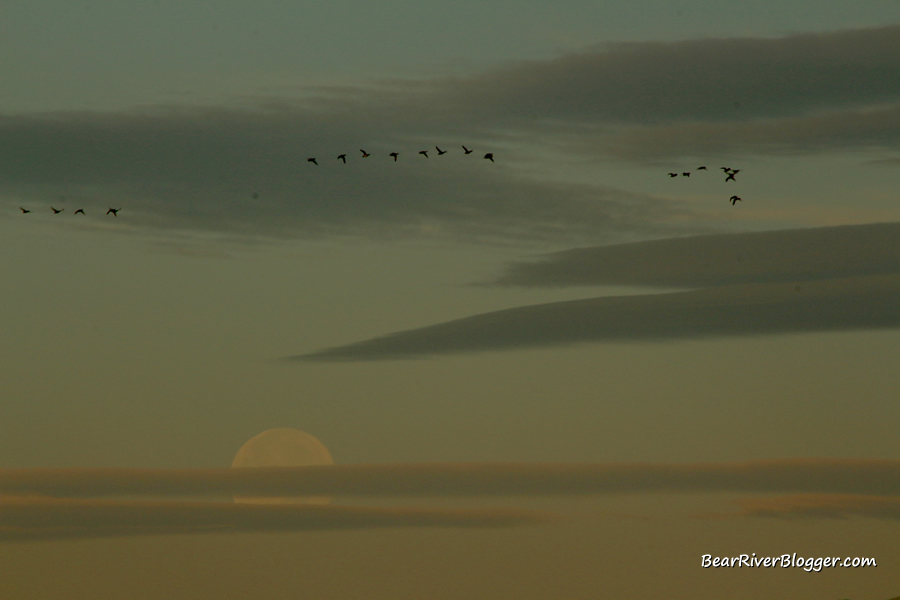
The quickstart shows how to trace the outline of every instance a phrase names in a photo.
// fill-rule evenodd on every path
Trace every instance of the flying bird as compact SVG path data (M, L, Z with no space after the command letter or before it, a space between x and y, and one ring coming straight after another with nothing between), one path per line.
M736 171L735 171L728 173L728 174L725 181L734 180L736 181L735 177Z
M85 214L84 210L82 209L78 209L73 213L76 214Z
M52 211L53 209L54 214L58 214L64 211L64 209L55 209L55 208L51 206Z
M362 158L364 158L370 156L370 154L365 151L366 150L360 149L360 151L362 154Z
M31 210L20 207L20 211L21 210L23 214L30 213L31 211Z
M464 152L465 154L469 154L473 152L474 151L467 148L467 147L463 145Z
M734 204L738 201L742 201L741 198L735 195L732 195L729 200L731 201L732 205L736 205Z
M317 165L317 163L316 158L308 158L307 160L312 163L316 165Z
M731 170L729 167L720 167L720 169L727 173Z
M676 173L671 172L667 174L672 178L676 177L679 175Z
M341 160L346 164L346 154L342 154L336 157Z
M707 167L705 166L700 166L696 169L699 170L707 170Z
M108 212L105 214L109 215L111 213L115 216L117 217L117 213L121 210L121 208L115 209L117 208L109 208Z
M428 157L427 151L422 150L424 151L419 151L418 153L425 156L425 158L429 158Z
M682 176L689 177L690 177L690 172L684 172L683 171Z
M396 152L391 152L393 153L388 154L393 157L394 161L397 162L398 157L398 153Z
M492 162L494 162L493 155L493 153L487 153L484 155L484 159L487 159L491 161Z
M435 146L436 149L438 153L438 155L442 155L446 153L448 151L444 151L439 148L440 147Z

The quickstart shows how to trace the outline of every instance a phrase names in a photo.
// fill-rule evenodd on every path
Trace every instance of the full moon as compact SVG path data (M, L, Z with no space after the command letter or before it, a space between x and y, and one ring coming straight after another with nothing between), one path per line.
M328 449L315 437L305 432L291 428L275 428L263 432L250 439L239 449L232 462L232 468L314 466L312 465L333 465L334 461ZM244 503L292 503L327 504L332 500L328 497L236 497L233 501Z

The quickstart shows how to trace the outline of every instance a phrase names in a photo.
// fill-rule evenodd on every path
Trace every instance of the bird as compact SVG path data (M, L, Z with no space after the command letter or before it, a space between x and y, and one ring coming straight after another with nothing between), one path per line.
M438 153L438 155L442 155L446 153L448 151L444 151L439 148L440 147L435 146L436 149Z
M690 177L690 172L684 172L683 171L682 176L689 177Z
M370 154L365 151L366 150L360 149L360 151L362 154L362 158L364 158L370 156Z
M725 181L734 180L736 181L735 176L736 171L728 173L728 174Z
M419 151L418 153L425 156L425 158L429 158L428 157L427 151L422 150L424 151Z
M700 166L696 169L699 170L707 170L707 167L705 166Z
M491 161L492 162L494 162L493 155L493 153L487 153L484 155L484 159L487 159Z
M312 163L316 165L317 165L317 163L316 158L308 158L307 160Z
M117 213L121 210L121 208L115 209L117 208L109 208L106 214L108 215L111 213L115 216L117 217Z
M64 209L57 209L51 206L52 211L53 209L54 214L58 214L64 211Z
M732 205L736 205L734 204L738 201L742 201L741 198L735 195L732 195L729 200L731 201Z
M393 153L388 154L393 157L394 161L397 162L398 157L398 153L396 152L391 152Z
M20 207L20 211L21 210L23 214L26 214L31 212L31 210Z
M84 210L82 209L78 209L73 213L76 214L85 214Z
M676 177L679 175L676 173L671 172L667 174L672 178Z
M346 154L342 154L336 157L341 160L346 164Z
M473 151L469 149L465 146L463 144L462 148L464 149L464 153L467 154L469 154L473 152Z

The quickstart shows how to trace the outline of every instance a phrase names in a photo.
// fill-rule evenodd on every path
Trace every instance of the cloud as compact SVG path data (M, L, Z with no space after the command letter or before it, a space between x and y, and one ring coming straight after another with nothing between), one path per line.
M0 541L17 541L175 534L257 532L275 532L425 527L484 528L508 527L547 522L551 517L541 512L507 508L458 510L411 508L379 508L342 506L252 505L223 502L181 502L53 499L34 496L0 497Z
M502 285L561 287L575 285L620 285L678 287L699 287L753 283L786 282L900 273L900 223L874 224L685 237L569 250L546 255L537 261L513 263L494 283Z
M318 361L351 361L419 358L451 354L571 345L581 343L672 340L811 332L893 328L900 327L900 274L790 283L766 283L724 286L691 291L648 295L603 297L518 307L473 316L290 357L285 360Z
M826 110L882 105L900 101L900 24L883 27L790 35L778 38L715 38L669 42L633 42L606 44L551 60L523 62L477 76L458 80L458 95L492 116L506 114L507 118L524 115L572 120L593 120L628 123L659 123L698 120L706 121L799 116Z
M599 238L660 232L692 213L682 202L596 185L537 180L510 167L508 157L487 142L470 141L469 136L440 129L430 136L427 122L412 140L407 116L376 111L364 121L342 102L321 110L311 100L253 107L157 109L125 113L57 113L0 117L0 198L16 213L19 205L38 211L54 205L86 208L86 220L104 219L108 206L124 208L116 222L151 230L179 230L268 237L357 235L388 236L428 234L475 238L550 239ZM449 155L426 159L416 153L441 144ZM482 153L494 150L497 163L482 159ZM465 156L460 144L467 144L479 152ZM349 154L347 165L335 158L341 153ZM400 151L396 164L387 153ZM360 147L373 155L362 159ZM317 156L318 167L306 161Z
M868 459L784 459L726 463L655 464L651 463L576 463L550 464L459 463L356 465L236 469L0 469L0 494L39 494L56 498L118 496L294 496L298 495L451 497L468 496L531 496L671 492L744 492L900 495L900 461ZM284 514L293 514L289 509L307 508L287 504ZM250 509L265 505L236 505Z
M745 122L695 122L680 124L627 128L603 141L585 141L580 145L586 150L620 159L641 162L683 157L798 154L834 151L900 147L900 104L888 107L838 111L801 117L762 119Z
M799 494L773 498L747 498L737 501L741 508L740 517L767 517L793 519L845 519L851 517L863 517L881 519L900 519L900 498L891 496L876 496L845 494Z

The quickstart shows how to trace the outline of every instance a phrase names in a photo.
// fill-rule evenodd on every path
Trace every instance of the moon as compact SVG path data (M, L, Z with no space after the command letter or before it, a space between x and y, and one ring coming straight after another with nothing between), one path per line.
M232 468L277 467L311 466L316 465L333 465L334 461L329 451L320 440L306 432L291 428L273 428L265 431L253 437L239 449L232 462ZM329 504L332 498L319 496L309 497L242 497L235 496L234 501L240 503L252 503L277 504L282 503Z

